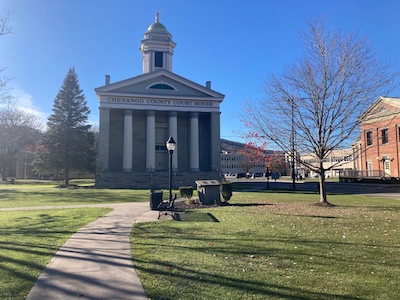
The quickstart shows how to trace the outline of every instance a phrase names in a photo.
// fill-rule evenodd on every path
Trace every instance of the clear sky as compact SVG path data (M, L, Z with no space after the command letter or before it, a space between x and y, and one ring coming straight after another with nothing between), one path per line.
M98 101L93 88L104 85L106 73L111 76L111 83L142 74L141 54L139 50L140 42L149 25L153 23L156 10L161 12L160 21L172 35L176 45L173 60L173 72L188 79L203 85L210 79L213 89L225 95L225 99L221 106L221 138L240 141L238 131L243 126L238 119L244 101L262 97L262 82L268 73L279 72L285 64L293 63L301 55L299 31L306 27L306 19L323 16L346 31L356 30L367 36L381 59L395 63L396 70L400 70L400 0L204 0L198 1L175 0L0 0L0 15L4 16L6 11L12 11L11 24L17 33L0 37L0 67L8 67L2 74L14 78L11 84L21 106L37 113L45 119L51 112L54 99L69 68L74 66L91 112L90 121L98 124ZM400 92L395 92L393 96L400 96Z

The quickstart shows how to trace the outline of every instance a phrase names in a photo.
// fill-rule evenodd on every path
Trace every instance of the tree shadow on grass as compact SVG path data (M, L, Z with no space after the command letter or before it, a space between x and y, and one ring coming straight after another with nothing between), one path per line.
M244 296L247 295L252 298L255 296L269 298L270 297L282 299L302 300L321 299L349 300L362 299L356 296L331 294L327 292L314 292L292 286L292 287L254 280L244 280L230 276L225 276L201 271L197 271L177 264L171 264L164 261L149 261L144 264L138 261L134 258L133 260L138 271L160 278L161 284L157 286L157 289L145 289L149 298L156 300L177 299L171 292L171 286L162 284L162 277L169 278L175 278L184 285L195 285L199 288L194 291L185 291L193 296L195 292L197 297L201 298L201 293L204 292L201 285L208 285L237 290ZM219 299L218 295L214 295L215 299ZM160 266L165 268L160 270L160 268L155 266ZM179 299L183 299L181 294ZM186 294L187 297L192 297Z
M229 206L236 207L245 207L262 206L272 206L275 204L265 203L229 203L228 207Z

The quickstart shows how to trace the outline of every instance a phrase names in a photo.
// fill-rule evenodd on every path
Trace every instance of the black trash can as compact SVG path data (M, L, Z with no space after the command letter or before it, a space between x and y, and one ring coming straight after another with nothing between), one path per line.
M163 200L163 190L150 190L150 207L152 210L156 210L159 206L160 204Z

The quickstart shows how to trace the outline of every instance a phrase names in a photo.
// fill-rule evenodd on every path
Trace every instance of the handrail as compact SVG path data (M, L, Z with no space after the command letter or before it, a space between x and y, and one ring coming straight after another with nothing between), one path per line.
M377 178L391 178L391 176L383 171L381 170L341 170L339 174L340 179L341 178L372 178L370 177Z

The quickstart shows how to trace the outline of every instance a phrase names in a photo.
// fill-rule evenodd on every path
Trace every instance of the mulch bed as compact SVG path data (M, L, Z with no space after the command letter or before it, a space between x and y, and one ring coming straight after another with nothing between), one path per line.
M229 205L228 203L222 202L224 203L220 205L214 204L206 205L208 204L202 204L202 203L197 201L194 203L189 203L185 200L186 201L176 201L175 204L174 204L177 209L183 210L192 209L196 209L211 208L216 207Z

